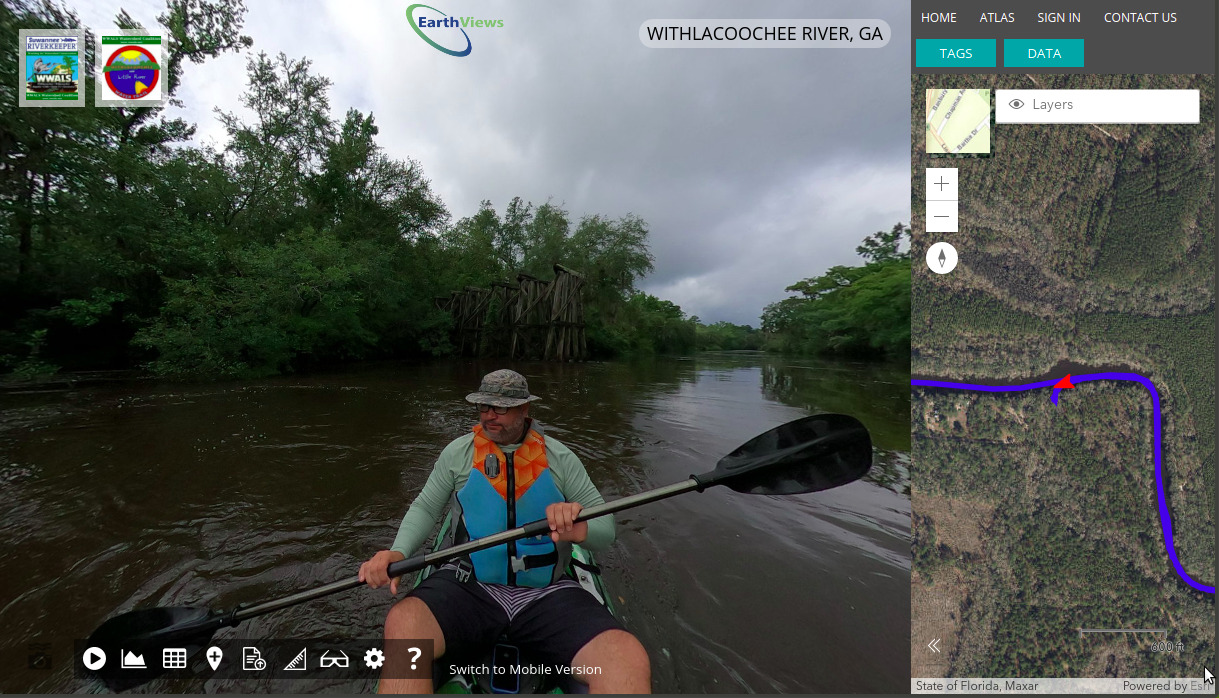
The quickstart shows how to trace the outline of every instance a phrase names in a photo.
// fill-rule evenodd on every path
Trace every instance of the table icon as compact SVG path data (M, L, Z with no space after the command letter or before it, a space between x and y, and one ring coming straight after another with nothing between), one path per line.
M162 664L164 669L182 669L186 667L187 651L185 648L164 648L162 654Z

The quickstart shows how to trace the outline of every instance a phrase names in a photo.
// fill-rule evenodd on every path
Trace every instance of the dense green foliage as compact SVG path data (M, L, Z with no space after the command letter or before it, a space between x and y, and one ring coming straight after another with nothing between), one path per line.
M659 299L649 294L634 293L618 311L614 322L596 327L591 335L595 347L623 354L642 354L663 353L672 354L689 353L695 349L696 323L687 317L680 307L669 301Z
M707 325L698 323L696 329L696 340L699 350L716 351L758 350L763 348L764 336L760 331L748 325L739 325L723 321Z
M514 281L520 272L548 281L558 263L582 275L589 348L594 356L762 349L764 333L722 321L706 326L674 304L637 291L636 282L653 270L646 223L635 215L573 217L559 205L513 198L500 213L486 200L473 215L454 221L415 161L390 158L378 145L374 116L350 108L342 119L332 117L328 79L311 73L308 60L251 55L241 114L217 112L226 135L216 147L193 144L194 126L154 108L11 109L0 114L0 295L0 372L28 376L68 369L143 367L161 374L208 377L265 375L354 359L449 353L452 321L435 300L463 287ZM860 268L839 267L789 288L804 295L768 307L770 343L784 350L878 356L898 354L908 341L908 257L896 251L906 228L866 240L859 250L870 263ZM171 0L160 21L169 37L166 91L174 99L184 70L227 51L242 51L253 43L241 33L245 8L240 0ZM49 5L25 0L0 7L0 40L16 45L18 28L81 26L79 19ZM17 101L12 82L0 85L0 99ZM16 53L9 52L0 61L13 75ZM120 27L137 28L125 12L116 19Z
M910 250L902 251L902 242L909 239L910 228L898 222L890 231L880 231L867 238L856 250L868 263L859 267L834 266L823 275L803 280L785 289L802 294L767 305L761 317L762 330L768 335L770 347L781 352L866 357L902 358L908 355L910 340Z
M613 221L592 214L571 225L567 211L549 203L536 207L514 198L501 219L487 201L478 212L449 226L449 215L415 161L390 159L377 144L374 117L352 109L339 121L331 117L327 78L311 74L308 60L251 56L243 102L250 116L218 114L228 136L220 148L192 146L193 126L150 108L9 109L0 116L0 292L7 301L0 313L0 369L28 375L68 368L145 366L164 374L209 376L267 374L349 359L448 352L450 318L436 307L435 298L467 285L511 280L520 271L548 280L556 262L580 271L586 280L587 312L594 348L607 352L649 342L682 351L693 347L693 326L676 331L635 321L659 311L634 301L635 281L652 269L645 223L632 215ZM161 22L170 34L168 92L173 95L187 66L252 43L240 34L244 10L240 0L172 0ZM18 28L80 26L80 20L45 5L20 3L0 8L0 40L16 46ZM0 86L0 99L16 102L12 82ZM0 60L15 75L15 51ZM119 26L134 27L132 19L120 14Z
M1168 675L1183 670L1193 654L1213 652L1213 597L1186 587L1172 569L1165 552L1155 498L1155 477L1150 461L1151 416L1146 391L1139 385L1094 383L1078 394L1065 394L1056 407L1042 391L996 395L932 390L917 392L912 407L921 416L914 428L916 509L914 554L919 583L939 586L960 600L960 652L953 661L953 675L1022 676ZM1190 648L1186 654L1151 652L1150 643L1163 637L1078 637L1076 628L1171 627L1171 639ZM1184 546L1179 536L1206 528L1204 522L1183 518L1176 530L1178 551L1195 578L1211 583L1209 568ZM977 507L985 513L972 522L932 507L918 494L950 494L961 508ZM943 532L976 526L982 543L968 549ZM1096 665L1098 653L1116 653L1120 666Z

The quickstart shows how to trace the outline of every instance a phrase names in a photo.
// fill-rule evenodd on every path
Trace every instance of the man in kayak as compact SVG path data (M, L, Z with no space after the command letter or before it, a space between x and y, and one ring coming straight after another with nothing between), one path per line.
M613 516L572 523L581 510L604 502L577 456L555 439L541 436L540 427L529 418L529 403L540 398L530 394L525 376L504 368L485 375L479 390L465 398L479 409L479 423L472 432L451 442L441 453L421 493L409 507L391 549L380 551L360 566L359 578L375 589L389 584L391 594L397 594L398 579L388 579L387 564L404 559L423 544L447 507L454 507L455 542L479 538L545 517L550 524L550 540L542 536L497 546L441 567L391 608L385 623L385 639L433 639L436 658L447 654L468 658L481 649L491 648L505 632L511 642L549 664L566 667L594 693L650 693L650 663L645 649L606 608L564 572L572 542L594 551L607 548L615 539ZM383 693L431 693L432 681L396 678L408 673L409 658L388 654L378 689Z

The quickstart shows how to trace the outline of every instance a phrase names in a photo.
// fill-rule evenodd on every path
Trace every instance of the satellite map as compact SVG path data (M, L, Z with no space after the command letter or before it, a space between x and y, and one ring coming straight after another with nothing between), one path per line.
M914 211L925 210L924 171L926 167L958 167L959 232L927 233L915 214L912 257L920 260L933 242L949 242L960 256L954 271L939 275L916 263L912 281L912 496L915 547L912 577L912 677L1189 677L1215 667L1215 383L1214 75L914 75L912 89ZM937 115L957 96L974 98L999 89L1199 89L1201 124L984 125L967 144L963 136L982 124L955 112L942 123ZM992 157L927 158L917 135L926 129L926 152L970 152L985 131Z

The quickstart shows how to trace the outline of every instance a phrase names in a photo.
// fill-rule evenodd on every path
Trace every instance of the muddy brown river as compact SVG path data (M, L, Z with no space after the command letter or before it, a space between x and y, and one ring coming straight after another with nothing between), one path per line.
M354 576L360 562L391 543L405 509L422 486L440 449L475 423L476 413L462 398L502 362L449 360L418 364L377 364L331 373L222 384L181 384L150 380L97 380L0 389L0 648L0 692L97 692L101 687L72 671L72 646L113 614L150 606L199 605L228 609ZM757 353L714 353L683 359L571 364L515 363L542 399L533 415L579 456L607 500L670 483L713 468L718 459L751 437L788 420L819 412L851 413L869 427L876 449L875 467L865 480L818 494L776 497L743 495L721 487L620 513L617 542L598 558L624 624L649 648L656 692L825 692L906 693L909 686L909 375L903 368L774 357ZM249 620L219 638L377 638L391 599L385 590L358 589ZM218 679L188 681L157 679L135 692L368 692L373 681Z

